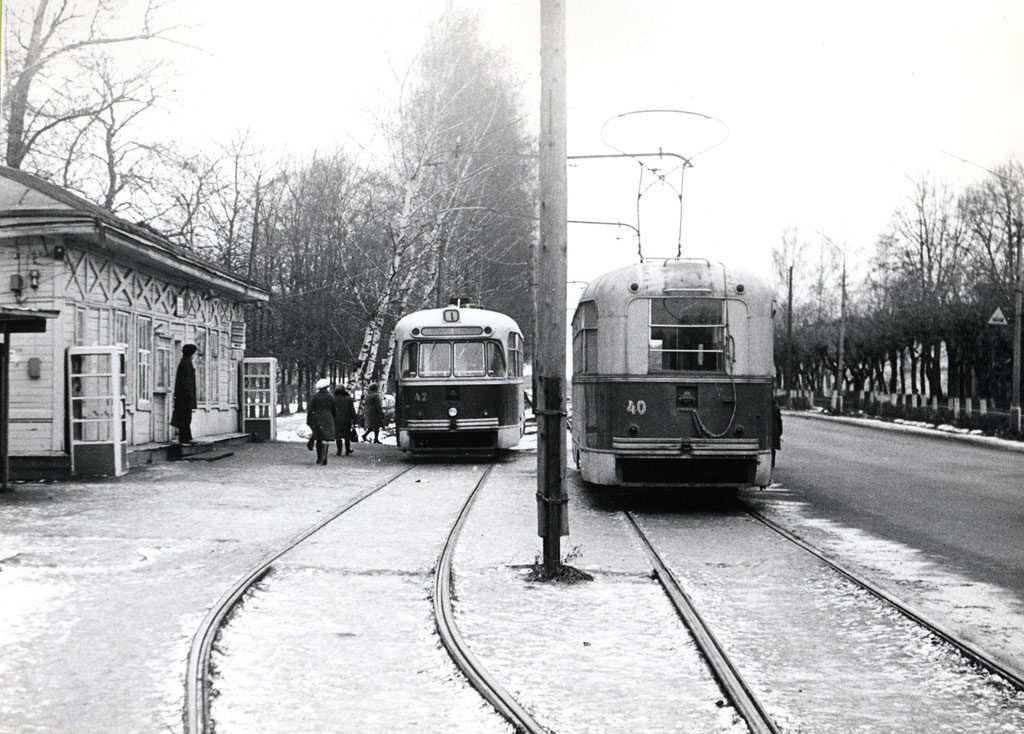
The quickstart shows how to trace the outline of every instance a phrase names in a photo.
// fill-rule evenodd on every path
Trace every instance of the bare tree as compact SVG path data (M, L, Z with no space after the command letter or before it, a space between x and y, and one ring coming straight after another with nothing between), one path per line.
M500 56L480 43L478 18L472 14L450 10L433 26L417 62L403 86L396 120L382 128L391 153L390 165L401 203L389 228L391 260L384 286L371 309L359 355L361 382L378 373L378 353L387 323L405 310L443 303L448 295L475 284L484 289L483 269L518 258L524 276L529 270L529 258L522 253L531 238L535 175L526 160L532 141L523 132L524 117L519 110L512 81L503 76ZM513 251L517 252L505 261L502 256ZM381 355L386 369L389 357Z
M69 0L38 0L27 6L4 4L5 60L6 71L3 107L6 164L19 169L27 157L45 137L83 118L95 118L110 103L101 96L84 95L76 89L76 68L101 49L137 41L168 40L176 26L157 26L154 21L163 5L162 0L149 0L144 4L127 0L92 0L88 3Z

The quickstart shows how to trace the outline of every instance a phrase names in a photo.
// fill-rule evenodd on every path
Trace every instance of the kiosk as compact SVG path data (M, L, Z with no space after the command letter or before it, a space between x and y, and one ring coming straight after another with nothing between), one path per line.
M126 372L126 354L123 346L94 346L90 347L69 347L67 351L67 370L70 425L70 450L72 473L82 475L97 475L120 476L127 472Z
M276 389L277 379L276 358L244 358L240 366L242 431L264 440L276 440L276 412L277 402Z

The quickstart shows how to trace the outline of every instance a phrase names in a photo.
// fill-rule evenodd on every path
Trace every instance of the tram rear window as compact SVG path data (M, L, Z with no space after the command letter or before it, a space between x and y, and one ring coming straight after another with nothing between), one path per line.
M725 370L724 357L725 332L724 313L724 300L709 298L666 298L650 300L650 327L648 372L679 371L696 371L719 372Z
M403 378L420 377L427 378L460 377L505 377L506 373L505 357L500 344L495 341L465 341L447 342L436 341L406 343L401 356L401 374Z

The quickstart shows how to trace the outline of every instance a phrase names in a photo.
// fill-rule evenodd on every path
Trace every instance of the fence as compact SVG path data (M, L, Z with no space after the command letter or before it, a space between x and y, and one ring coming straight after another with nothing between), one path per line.
M888 420L900 419L941 425L946 424L971 430L978 430L987 435L1009 435L1009 411L992 407L988 400L967 398L962 402L957 396L940 401L936 396L929 397L919 394L907 395L858 391L845 394L843 400L843 414L865 414ZM776 391L776 399L781 406L796 410L821 408L838 413L836 392L826 395L816 395L814 391L804 390Z

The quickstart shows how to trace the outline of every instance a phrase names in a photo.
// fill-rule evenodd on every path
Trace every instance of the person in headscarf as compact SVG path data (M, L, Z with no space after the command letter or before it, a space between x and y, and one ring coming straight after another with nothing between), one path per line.
M178 429L178 440L180 444L188 444L193 443L191 428L192 411L197 408L196 377L192 359L197 350L196 344L185 344L182 348L182 356L177 368L173 397L173 404L171 425Z
M345 454L349 455L353 453L351 446L353 424L356 414L354 399L344 387L340 386L334 391L336 410L334 419L337 450L337 455L342 455L342 447L344 443Z
M381 397L378 391L378 387L375 383L369 385L368 392L362 403L362 410L364 418L364 425L363 442L368 441L368 434L373 433L373 443L380 444L379 436L379 432L383 425L383 406Z
M335 439L335 416L336 410L334 398L329 391L330 381L326 377L316 381L315 388L316 392L311 398L308 406L306 423L311 429L312 434L307 447L312 449L314 444L317 452L317 463L326 466L329 446Z

